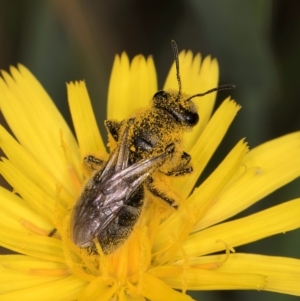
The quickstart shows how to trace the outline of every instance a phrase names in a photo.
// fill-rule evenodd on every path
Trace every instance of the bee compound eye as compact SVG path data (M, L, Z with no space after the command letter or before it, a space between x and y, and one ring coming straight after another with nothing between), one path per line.
M162 90L161 90L157 92L156 92L153 97L153 99L162 98L166 99L170 96L169 93L166 92Z
M196 125L197 124L199 120L199 116L197 112L190 110L187 109L180 106L180 110L179 111L175 110L170 110L169 112L179 121L186 125L191 127Z
M194 126L199 122L199 116L197 112L188 112L190 113L185 116L185 120L189 125Z

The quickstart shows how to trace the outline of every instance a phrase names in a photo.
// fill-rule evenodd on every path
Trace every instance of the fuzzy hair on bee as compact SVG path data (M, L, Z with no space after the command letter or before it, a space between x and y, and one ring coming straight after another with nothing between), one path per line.
M87 182L81 195L72 209L71 222L71 238L78 247L91 249L93 253L97 251L93 240L98 240L104 254L110 254L125 242L132 232L141 214L145 200L145 190L176 209L180 202L171 188L166 185L162 190L161 178L187 175L193 171L190 155L184 151L183 137L186 132L191 130L200 121L197 109L192 99L196 97L200 97L219 90L232 89L235 85L223 85L203 93L190 96L182 92L177 44L172 40L172 45L176 67L176 74L178 85L178 90L157 91L154 95L150 106L139 110L127 119L121 121L113 120L106 120L105 123L109 136L116 142L116 146L106 162L93 156L86 156L83 163L95 172Z

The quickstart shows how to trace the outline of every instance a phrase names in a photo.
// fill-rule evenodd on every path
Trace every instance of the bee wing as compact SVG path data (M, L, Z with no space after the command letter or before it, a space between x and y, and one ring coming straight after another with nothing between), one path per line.
M104 168L101 172L96 174L96 179L94 176L94 180L99 182L104 181L104 179L110 176L114 173L127 167L128 166L129 152L127 140L128 132L128 126L127 126L124 131L121 142L119 144L116 148L112 153Z
M117 183L108 182L111 176L115 175L119 170L126 169L128 165L129 152L127 143L128 129L128 125L124 131L121 142L111 154L103 170L96 173L87 183L82 194L73 208L71 219L71 238L76 245L83 247L88 247L99 231L98 230L107 218L111 221L116 215L123 205L122 198L118 197L118 191L122 191L122 186L114 192L108 192L112 190L111 184L115 190L117 185ZM109 191L105 192L106 188Z
M112 221L118 216L118 214L131 196L136 190L146 179L150 175L160 166L167 155L163 154L151 159L145 159L111 175L111 177L105 179L103 182L97 183L98 187L90 190L82 195L79 200L77 205L75 205L73 211L72 226L73 230L72 234L73 240L76 244L85 247L91 244L92 240L109 226Z
M99 211L100 215L104 213L105 215L105 220L101 224L95 233L95 237L96 236L106 229L109 224L117 217L119 212L139 186L162 164L166 156L167 155L163 154L158 156L151 159L146 159L142 160L127 168L122 170L114 175L107 181L104 194L105 194L105 204L100 212Z

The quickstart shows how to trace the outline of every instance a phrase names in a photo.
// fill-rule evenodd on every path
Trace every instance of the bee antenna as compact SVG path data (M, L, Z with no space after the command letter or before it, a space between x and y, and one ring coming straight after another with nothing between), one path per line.
M178 49L176 42L173 40L171 40L171 43L174 55L174 59L176 66L176 74L178 85L178 94L176 99L177 101L180 97L182 88L180 74L179 66Z
M203 93L197 94L196 94L192 96L186 100L184 101L188 101L192 99L193 98L197 97L201 97L205 95L209 94L216 91L232 89L236 88L236 85L232 84L225 84L209 90Z

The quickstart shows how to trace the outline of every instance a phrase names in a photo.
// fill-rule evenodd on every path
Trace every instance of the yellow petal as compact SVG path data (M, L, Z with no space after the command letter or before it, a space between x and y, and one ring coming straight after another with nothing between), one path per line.
M142 296L134 296L134 297L129 295L125 288L123 288L119 294L118 292L118 299L119 297L118 301L146 301L146 299Z
M147 60L141 55L136 56L130 66L128 56L124 53L120 56L122 57L116 56L114 63L109 85L108 102L107 115L109 120L113 119L122 120L128 117L137 109L149 105L150 101L157 90L157 85L156 74L153 60L151 56Z
M215 198L218 193L227 183L240 165L244 157L248 150L247 144L241 139L214 171L200 186L195 189L191 195L187 200L188 206L195 216L197 222L205 214L208 209L208 212L215 203ZM197 210L196 212L193 210Z
M77 300L79 294L82 288L87 284L74 276L70 276L54 281L38 285L31 288L26 288L0 295L0 301L13 301L17 300L28 301L51 301L55 300L56 301Z
M57 198L57 191L58 185L60 188L60 193L59 198L66 204L70 204L74 198L74 192L69 186L68 188L69 182L68 181L58 182L51 173L41 166L39 162L27 151L0 125L0 145L5 154L13 165L19 171L37 186L42 187L45 192L54 199ZM73 193L72 197L70 193ZM17 177L15 180L18 181Z
M128 100L127 93L128 86L129 80L129 72L130 66L129 59L126 53L123 52L121 56L116 55L113 65L109 83L108 95L107 110L107 119L115 119L120 120L124 119L123 110L127 109L126 101Z
M221 105L210 120L204 130L202 134L198 139L194 146L190 152L192 158L192 162L194 166L194 172L190 175L184 178L183 182L180 189L185 198L189 195L195 184L200 175L212 156L222 140L235 116L240 107L234 102L227 99Z
M203 98L194 98L193 100L198 108L198 113L200 118L199 123L195 126L191 132L186 134L186 144L187 150L191 149L205 128L211 116L214 107L217 94L216 92L204 96ZM197 80L198 83L195 83L193 91L191 88L191 95L197 94L205 92L210 89L217 87L219 78L219 70L217 60L215 59L212 60L210 57L206 57L203 61Z
M23 273L21 273L7 269L6 269L1 266L0 267L0 285L1 293L0 297L8 293L30 288L35 289L33 288L39 285L44 284L45 284L61 279L65 278L61 276L57 276L43 277L30 275ZM11 285L13 282L13 286Z
M3 79L0 79L0 106L4 116L14 134L23 147L46 169L60 182L64 183L69 175L64 150L61 146L63 140L68 149L73 150L69 152L70 163L77 172L79 171L79 156L77 144L69 128L61 115L48 95L33 75L23 66L19 64L19 70L12 67L11 72L12 76L5 72L2 72Z
M78 297L78 301L110 301L116 292L117 288L116 282L111 285L106 285L101 277L97 277L97 278L87 285L81 293L79 299Z
M24 234L23 232L15 232L9 231L5 229L0 229L0 245L6 248L22 254L46 260L57 262L65 262L65 258L63 253L61 241L57 239L51 237L47 237L39 235Z
M249 254L233 253L235 254L230 254L229 259L221 266L215 269L217 272L224 273L228 273L240 275L241 271L249 273L262 275L266 277L266 283L265 290L270 291L293 295L300 296L300 260L298 259L282 257L260 255L254 254ZM214 256L209 256L194 258L189 261L190 265L202 265L214 262L221 262L224 255L212 255Z
M224 243L231 247L243 245L263 238L293 230L300 227L300 199L296 199L265 210L249 216L217 225L190 235L183 243L184 252L190 256L198 256L220 251L224 249ZM182 256L179 251L176 258L178 259Z
M235 270L246 270L252 273L258 273L267 276L267 283L266 290L281 293L293 295L300 296L300 260L295 259L291 258L270 256L257 255L253 254L232 254L229 261L220 268L221 271L225 270L235 272Z
M28 222L28 225L34 225L34 229L40 229L36 232L43 233L46 235L53 229L53 224L49 223L33 210L28 206L24 200L3 188L4 187L0 187L0 200L1 198L0 206L0 210L2 214L0 221L0 228L9 230L7 231L17 232L25 234L32 234L30 227L26 228L26 222Z
M134 57L131 63L130 70L129 96L129 102L127 102L130 106L129 114L142 106L149 105L150 101L157 90L157 86L156 73L153 59L151 56L146 59L143 55L139 55Z
M300 176L300 132L296 132L267 142L255 148L246 154L239 168L224 189L219 193L215 199L216 203L199 222L193 230L199 230L220 222L242 211L254 203L281 187Z
M73 122L78 142L81 155L82 159L86 154L93 152L106 152L97 124L95 118L88 93L84 81L79 81L81 82L76 82L67 84L68 95L68 99Z
M50 274L53 275L50 271L53 270L67 270L68 268L65 263L56 262L44 260L24 255L17 255L0 255L0 261L2 266L8 270L21 272L26 273L29 275L36 275L48 277ZM38 273L49 269L49 274L45 273ZM59 273L63 274L63 272Z
M189 301L193 300L191 297L185 294L176 291L159 279L149 274L144 274L143 277L143 283L141 289L141 294L151 301L163 301L167 300L178 301Z
M265 288L266 284L266 276L249 272L245 269L240 269L237 271L231 273L231 270L224 271L220 272L218 269L212 270L208 270L192 268L188 268L186 269L182 268L179 275L168 276L161 278L165 283L170 286L177 289L181 289L185 287L189 290L218 290L251 289L261 290ZM158 267L151 270L151 274L156 275L156 274L161 275L162 273L161 268ZM162 268L165 270L174 268L174 266L166 266ZM167 270L164 274L168 275Z
M2 163L0 161L0 171L4 178L14 187L15 191L21 195L24 200L28 203L31 208L39 214L39 215L53 224L55 219L55 211L59 210L60 213L66 213L66 208L62 207L60 203L56 201L43 190L43 187L37 185L24 175L8 161L4 158Z
M0 286L1 294L5 294L11 292L21 290L27 288L31 288L41 284L45 284L54 281L64 278L68 275L68 270L65 264L46 261L31 257L22 255L2 255L0 258ZM14 285L10 285L13 281Z

